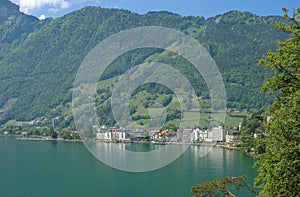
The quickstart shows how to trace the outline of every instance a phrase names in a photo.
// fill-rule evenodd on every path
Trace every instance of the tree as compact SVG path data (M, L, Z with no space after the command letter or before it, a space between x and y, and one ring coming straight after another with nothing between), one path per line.
M57 133L51 125L50 130L51 137L54 139L57 139L58 136Z
M205 182L193 187L191 193L193 197L205 197L222 196L226 196L233 197L235 196L230 190L230 189L234 190L238 190L243 187L245 187L250 190L248 191L255 192L248 184L243 181L247 178L245 176L235 177L228 176L223 179L218 179L211 181L209 181Z
M263 59L259 61L259 64L265 65L265 68L270 69L274 71L274 76L268 79L266 83L262 86L262 92L269 90L271 90L271 94L280 89L279 99L288 99L289 95L299 90L300 84L300 22L300 8L298 8L296 13L290 18L287 13L288 11L287 9L283 9L284 13L284 17L288 22L288 24L277 23L275 27L284 32L292 34L290 38L283 42L279 42L276 52L269 51Z
M256 186L261 188L260 196L298 196L300 193L300 174L299 176L300 163L300 90L295 94L293 94L290 101L273 112L272 117L266 124L266 132L270 135L266 137L266 153L259 155L259 160L256 162L259 167L258 172L258 176L255 181Z
M270 120L265 123L265 135L266 153L258 155L259 160L255 163L259 167L258 172L258 176L255 180L255 185L261 189L259 196L298 196L300 193L300 177L299 173L300 165L300 103L300 8L289 18L287 9L283 9L284 13L284 18L289 22L286 24L277 24L276 27L282 31L291 34L291 38L279 43L276 52L269 52L260 63L264 64L266 68L274 70L274 76L267 81L262 87L262 91L271 90L271 93L278 92L278 99L274 102L270 112Z
M263 153L265 151L264 149L264 145L265 147L263 140L265 136L264 135L265 131L264 124L265 119L264 116L264 111L260 111L252 114L250 118L247 120L246 118L243 120L241 132L241 137L242 143L241 145L243 149L247 152L259 153Z

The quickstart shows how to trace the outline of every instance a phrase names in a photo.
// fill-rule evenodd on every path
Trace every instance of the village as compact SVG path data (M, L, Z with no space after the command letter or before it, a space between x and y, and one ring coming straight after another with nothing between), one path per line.
M212 127L209 129L202 129L198 128L178 130L177 132L171 130L139 129L132 130L123 128L119 128L113 127L107 128L104 126L98 129L96 125L94 128L96 131L95 135L96 137L95 139L99 141L108 142L125 143L134 142L160 144L193 144L210 143L214 143L225 144L229 146L238 146L240 143L240 125L238 130L225 129L222 126Z
M52 119L52 127L39 127L44 117L39 118L22 124L32 129L19 130L17 127L15 131L7 131L7 128L0 130L0 134L5 135L17 135L19 140L39 140L46 141L50 140L63 141L90 141L90 140L109 143L148 143L164 145L169 144L190 144L199 145L208 143L212 143L227 147L237 147L241 142L240 134L241 128L241 123L237 129L224 128L223 126L212 126L208 129L194 128L179 129L176 131L168 129L164 130L160 129L130 129L115 127L102 126L94 125L91 131L92 137L87 138L81 135L79 131L66 129L60 130L56 128L59 122L57 117Z

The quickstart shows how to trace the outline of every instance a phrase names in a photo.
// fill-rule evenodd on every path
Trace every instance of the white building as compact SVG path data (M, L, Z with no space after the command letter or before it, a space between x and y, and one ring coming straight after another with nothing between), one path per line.
M225 141L225 137L226 137L225 133L225 129L221 126L217 126L219 127L212 127L211 132L212 130L212 141L218 141L222 142Z
M111 141L123 141L128 140L128 130L121 128L109 128L109 129L103 132L100 131L96 133L96 138L100 140Z
M111 141L112 140L111 133L110 133L106 131L107 132L100 132L96 133L96 138L100 140Z
M202 141L207 141L208 137L209 130L208 132L208 130L199 130L199 134L198 134L199 136L199 140Z
M191 132L190 138L190 142L198 142L200 139L199 133L202 132L199 128L195 128L197 129L193 129Z
M214 141L212 139L212 131L206 130L202 130L198 128L194 129L193 129L191 133L191 142L200 142L204 141L206 142L210 142Z

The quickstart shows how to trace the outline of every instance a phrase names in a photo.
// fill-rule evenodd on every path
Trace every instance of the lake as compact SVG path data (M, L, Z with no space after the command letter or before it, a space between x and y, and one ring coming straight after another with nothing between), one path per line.
M246 175L248 182L252 184L253 180L257 173L253 166L254 158L244 154L241 151L231 150L215 147L204 157L199 157L197 153L201 147L199 146L192 146L181 156L176 161L161 169L144 173L133 173L116 170L98 161L85 147L82 143L62 142L26 141L19 141L12 137L0 137L0 196L23 196L27 197L44 196L67 196L74 197L78 196L129 197L151 197L155 196L160 197L179 197L190 196L191 187L206 180L211 180L228 176L237 176ZM237 196L255 196L244 190L243 189ZM130 144L131 149L139 149L144 145L138 144Z

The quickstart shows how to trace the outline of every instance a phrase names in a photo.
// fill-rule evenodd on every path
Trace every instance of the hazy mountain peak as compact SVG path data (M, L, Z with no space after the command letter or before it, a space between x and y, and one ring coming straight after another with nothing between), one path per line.
M37 24L38 20L36 17L27 15L24 14L19 11L19 6L14 4L8 0L0 0L0 43L12 42L16 39L19 39L22 34L27 34L27 35L33 31L36 24Z
M6 21L11 15L14 15L19 13L19 6L14 4L8 0L0 0L0 22Z

